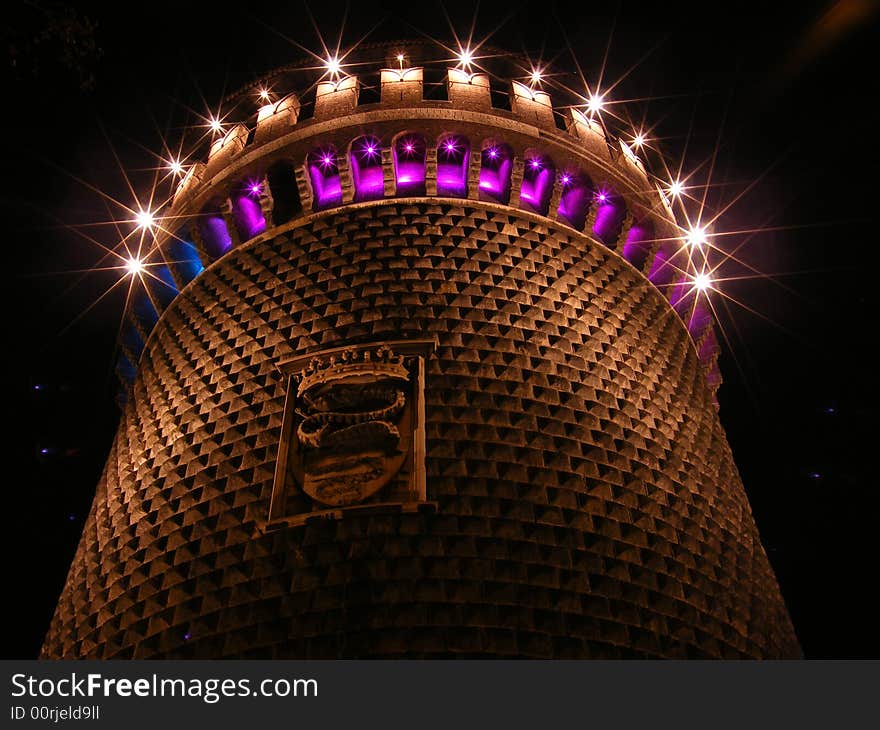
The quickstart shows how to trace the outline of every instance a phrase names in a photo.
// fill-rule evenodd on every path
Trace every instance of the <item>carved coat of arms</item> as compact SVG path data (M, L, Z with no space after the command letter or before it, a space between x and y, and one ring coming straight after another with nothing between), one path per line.
M300 456L294 463L294 474L306 494L324 505L339 506L361 502L382 489L399 470L408 453L411 434L408 392L410 376L402 357L385 346L375 350L345 351L324 361L316 357L299 375L296 413L300 417L296 429L296 448Z
M424 445L425 436L423 383L426 359L433 350L434 341L408 340L338 348L299 357L278 366L290 377L268 524L295 524L317 514L327 514L343 508L357 508L380 504L414 507L425 502Z

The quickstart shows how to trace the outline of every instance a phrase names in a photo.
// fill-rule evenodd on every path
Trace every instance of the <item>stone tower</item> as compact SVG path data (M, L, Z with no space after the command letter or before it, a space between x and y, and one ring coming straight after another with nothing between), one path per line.
M126 392L119 429L43 648L44 657L523 657L544 658L659 657L796 657L801 653L716 412L717 348L711 317L689 278L683 231L645 162L596 118L552 102L509 58L494 58L492 76L417 43L362 48L357 75L325 74L303 65L281 69L232 98L241 121L216 134L205 162L191 166L162 217L144 283L130 306L119 368ZM272 90L271 102L257 99L261 85Z

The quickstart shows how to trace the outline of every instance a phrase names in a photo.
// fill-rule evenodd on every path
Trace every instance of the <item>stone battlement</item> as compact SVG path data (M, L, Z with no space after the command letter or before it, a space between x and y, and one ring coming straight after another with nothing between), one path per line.
M593 238L625 258L668 297L690 329L714 391L720 383L712 323L687 290L688 253L683 245L684 234L664 193L643 162L623 139L613 137L597 118L571 106L554 109L550 94L515 80L508 81L501 105L488 74L445 68L445 99L426 98L424 67L378 68L378 102L360 94L368 73L318 81L309 105L293 90L258 108L255 114L232 125L212 142L206 161L194 163L178 185L168 209L157 213L161 224L149 264L166 274L147 281L142 311L152 309L157 320L173 294L183 289L202 269L244 243L273 229L330 209L377 200L419 197L490 202L526 211ZM128 363L119 372L128 383L152 326L148 318L138 317L133 306L129 319L137 337L122 337L123 354Z

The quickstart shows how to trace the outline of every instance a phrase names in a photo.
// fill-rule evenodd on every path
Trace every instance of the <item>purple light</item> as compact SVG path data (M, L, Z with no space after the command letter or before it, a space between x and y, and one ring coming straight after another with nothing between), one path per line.
M578 230L582 230L585 222L587 213L594 199L594 195L589 185L589 181L581 174L564 173L561 178L563 190L559 203L558 212L561 218L574 228Z
M209 254L213 257L217 258L228 251L232 246L232 241L223 215L215 210L205 213L203 218L198 221L198 227Z
M680 281L672 286L668 296L670 304L677 311L682 314L681 308L679 308L679 305L686 300L687 296L690 292L690 286L684 281Z
M650 244L654 237L653 230L648 222L642 222L631 226L622 252L624 257L637 268L641 270L644 265L651 247Z
M373 136L369 136L364 138L359 148L361 161L365 162L380 158L381 143L379 139Z
M75 521L75 516L74 514L70 514L68 518L70 522Z
M338 172L336 148L330 145L315 149L309 154L307 166L314 196L314 210L320 210L340 204L342 200L342 190ZM352 159L356 158L356 155L352 155Z
M378 138L371 136L362 138L357 144L357 152L350 156L351 171L355 188L355 196L358 201L375 199L383 197L384 191L384 175L379 152L382 144Z
M259 195L262 191L261 185L259 183L255 183L250 185L249 189L251 194L255 195Z
M254 200L253 195L258 195L261 190L261 185L248 185L248 190L251 195L240 195L233 197L233 216L241 241L248 240L263 232L266 228L266 221L258 200Z
M718 345L716 340L712 331L710 330L707 336L703 340L702 344L699 351L699 358L703 361L712 356L718 351Z
M189 641L192 637L191 633L187 632L188 633L185 633L183 638L184 638L185 641Z
M523 178L520 185L520 199L522 207L527 210L531 210L543 215L547 213L553 185L556 179L556 171L552 161L539 155L535 155L527 158L528 162L523 172Z
M710 311L703 303L698 303L694 306L691 318L687 325L688 329L695 341L699 339L702 333L711 323L712 319Z
M42 448L40 451L41 454L45 455L49 453L49 449L45 448Z
M510 179L512 163L512 154L506 146L493 145L483 150L483 155L479 177L479 189L492 201L503 203L508 203L510 190Z
M661 249L654 257L648 277L651 282L658 286L662 286L668 284L671 280L675 270L674 266L670 262L670 256L668 252Z
M437 170L438 194L456 197L464 197L467 193L467 181L469 150L468 140L460 136L447 137L441 144L440 149L445 153L439 156Z
M36 384L33 388L34 390L39 391L43 388L42 387L40 384Z
M593 234L601 241L607 245L611 245L620 233L625 213L624 208L615 202L612 194L602 190L595 196L599 205L593 227Z
M821 478L821 474L817 472L813 472L809 474L810 478L816 480Z
M426 143L425 139L419 136L409 135L396 140L392 148L394 165L397 195L424 195L426 191L425 184L425 157Z

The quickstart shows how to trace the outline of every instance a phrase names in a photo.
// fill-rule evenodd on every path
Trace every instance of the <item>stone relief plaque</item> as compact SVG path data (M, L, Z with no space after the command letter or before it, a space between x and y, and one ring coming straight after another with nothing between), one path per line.
M317 502L331 506L340 506L358 503L375 494L396 475L409 451L411 432L412 398L409 373L403 356L382 345L375 350L343 351L324 360L317 357L299 374L295 409L298 419L294 443L289 446L289 457L294 475L305 493Z
M289 378L282 433L268 523L288 523L335 510L386 504L417 504L425 500L424 467L424 362L435 346L432 341L403 341L367 344L321 351L279 365Z

